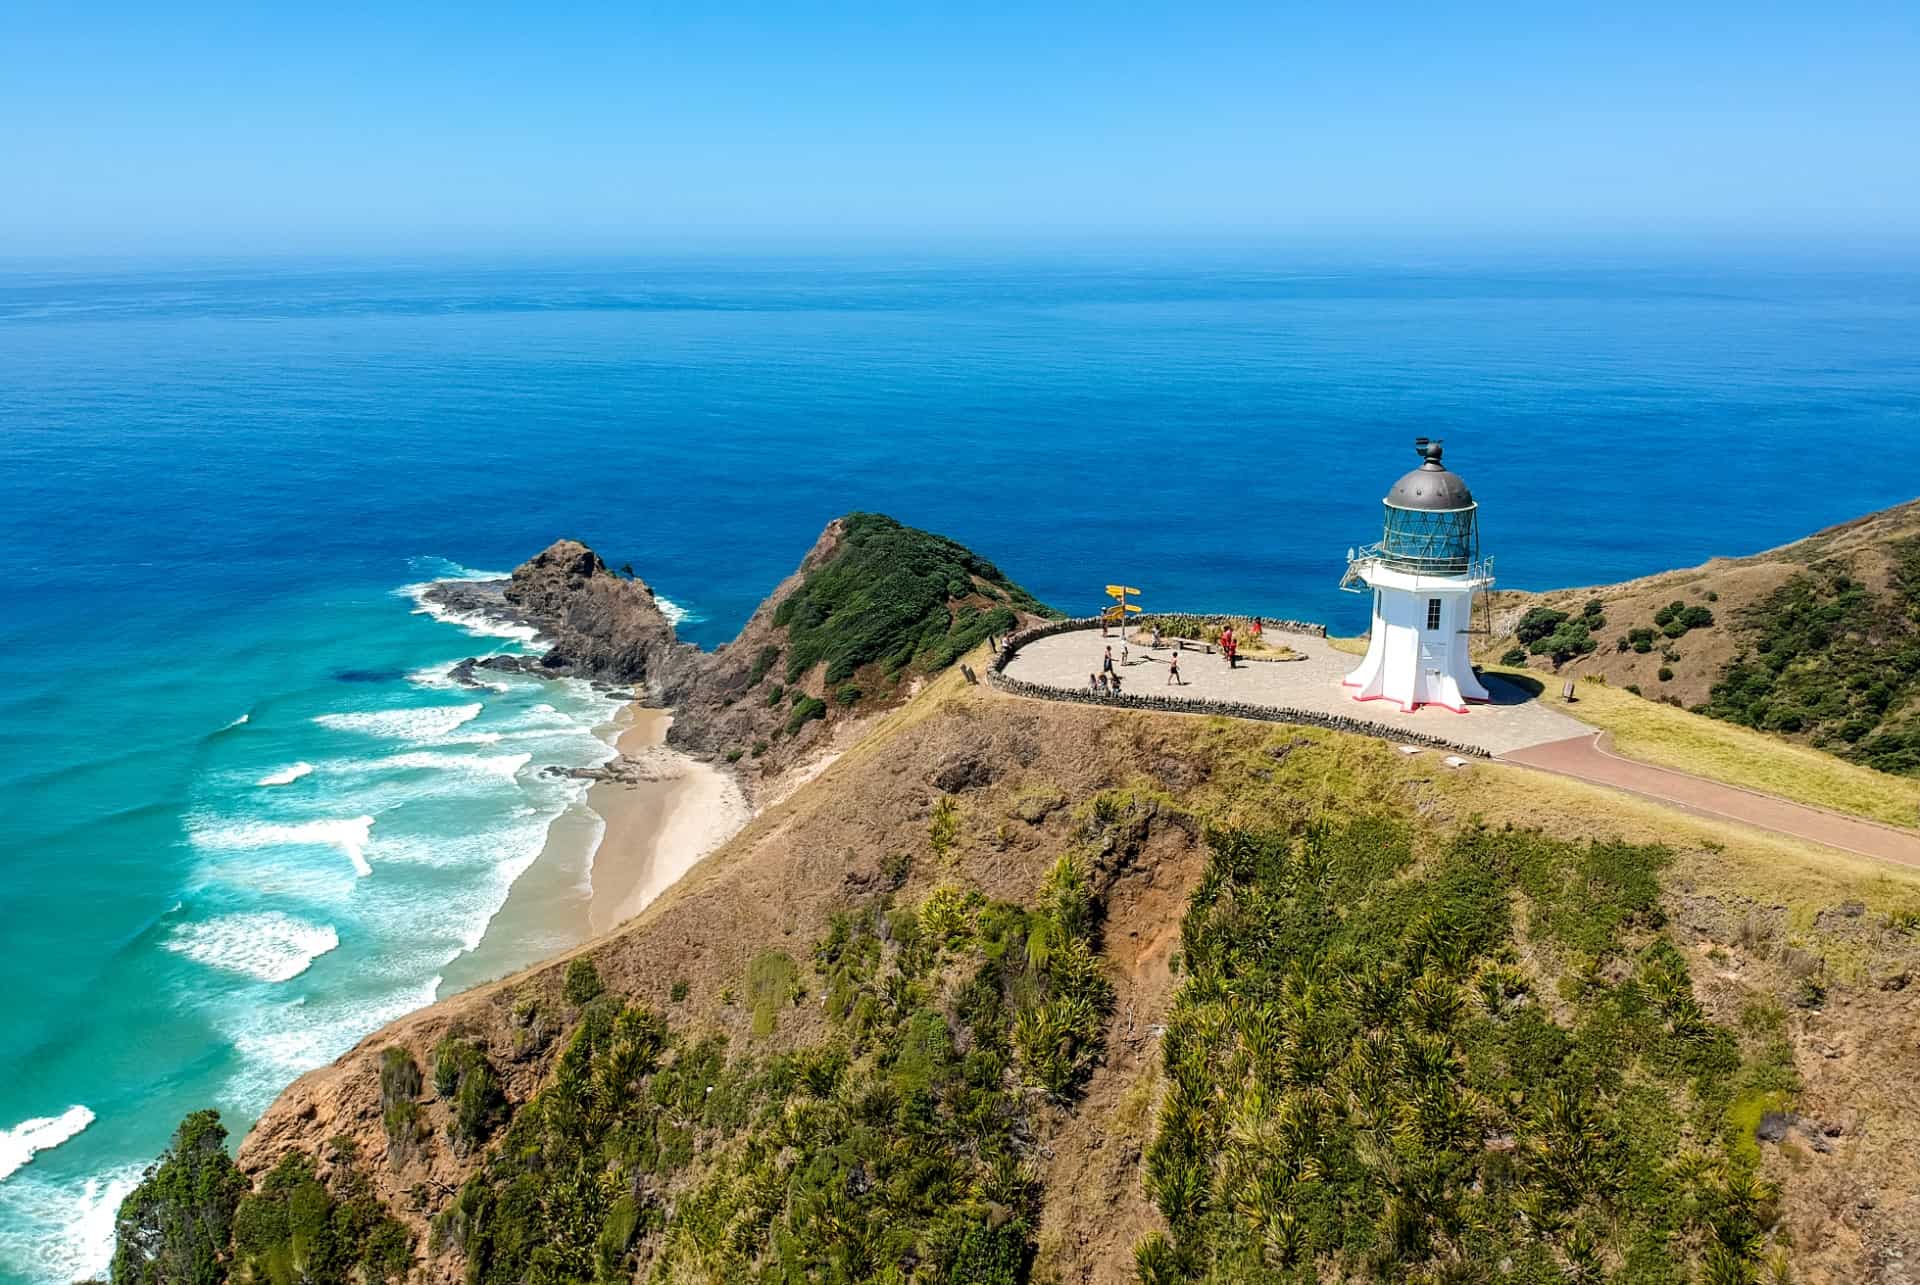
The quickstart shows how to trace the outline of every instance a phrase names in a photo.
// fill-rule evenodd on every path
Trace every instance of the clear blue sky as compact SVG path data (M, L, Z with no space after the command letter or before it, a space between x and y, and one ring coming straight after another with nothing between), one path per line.
M508 8L443 4L13 3L0 6L0 255L533 249L547 251L1019 241L1208 243L1750 241L1861 246L1913 244L1920 230L1920 5L1903 3L1673 3L1050 5L557 4Z

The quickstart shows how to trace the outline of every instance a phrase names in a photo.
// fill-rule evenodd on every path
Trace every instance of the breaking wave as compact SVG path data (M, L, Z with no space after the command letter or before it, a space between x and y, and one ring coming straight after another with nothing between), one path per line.
M313 722L327 729L404 740L419 740L446 735L479 715L483 707L477 702L471 704L436 706L422 708L315 715Z
M285 982L300 975L320 956L339 947L338 933L333 926L312 924L277 911L232 914L208 921L180 925L166 944L167 948L208 966L224 969L271 983Z
M193 843L205 850L245 850L287 846L331 846L341 851L352 863L357 875L364 877L373 873L364 853L374 818L364 815L356 818L319 820L295 823L252 822L197 830L192 833Z
M4 1180L23 1167L39 1152L57 1147L85 1130L95 1119L94 1112L82 1105L73 1105L58 1116L28 1119L8 1130L0 1131L0 1180Z
M270 787L287 785L311 773L314 769L312 765L303 761L278 770L260 778L255 784L262 787Z

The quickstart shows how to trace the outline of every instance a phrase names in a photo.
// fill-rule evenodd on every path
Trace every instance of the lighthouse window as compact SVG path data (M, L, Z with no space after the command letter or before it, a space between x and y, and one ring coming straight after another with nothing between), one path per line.
M1430 631L1440 628L1441 599L1429 599L1427 606L1427 619L1426 626Z

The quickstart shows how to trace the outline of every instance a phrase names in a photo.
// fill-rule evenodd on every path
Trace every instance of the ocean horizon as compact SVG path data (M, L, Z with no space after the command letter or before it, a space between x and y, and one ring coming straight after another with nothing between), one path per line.
M540 770L604 762L616 699L586 685L507 677L476 691L445 678L459 658L530 646L530 638L426 608L419 590L434 579L498 575L562 536L647 579L691 642L722 645L836 515L875 510L962 541L1051 605L1081 615L1123 578L1148 610L1256 612L1364 629L1367 603L1336 589L1348 549L1378 530L1380 480L1413 466L1412 437L1439 437L1480 503L1483 538L1503 588L1600 584L1775 546L1916 494L1902 465L1920 419L1920 272L1753 265L1398 267L1214 256L1052 262L675 262L243 265L0 270L0 635L14 664L0 695L0 941L0 1284L67 1281L104 1271L115 1207L188 1109L217 1105L236 1139L289 1081L473 974L474 949L560 818L583 807L585 782ZM503 972L567 943L527 936L488 962Z

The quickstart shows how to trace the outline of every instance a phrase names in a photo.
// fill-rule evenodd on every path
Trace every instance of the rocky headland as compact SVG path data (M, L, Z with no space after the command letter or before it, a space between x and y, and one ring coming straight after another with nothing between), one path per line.
M487 672L587 680L606 689L630 689L644 704L675 710L668 747L729 765L749 790L820 754L848 725L891 707L981 638L1008 631L1052 614L986 561L952 542L874 514L852 514L829 523L795 568L758 607L734 640L710 652L680 640L644 579L615 572L591 549L576 540L560 539L501 579L440 581L424 591L424 601L448 613L536 631L534 652L463 658L448 675L460 685L481 685ZM618 759L597 773L640 770Z

